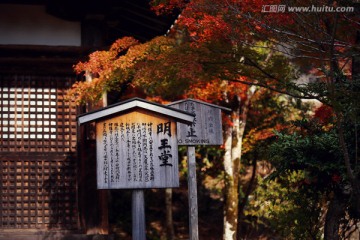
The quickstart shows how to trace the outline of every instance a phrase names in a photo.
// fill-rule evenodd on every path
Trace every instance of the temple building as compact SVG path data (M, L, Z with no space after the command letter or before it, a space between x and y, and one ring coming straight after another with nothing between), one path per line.
M174 21L173 17L158 17L150 10L149 1L141 0L113 0L91 1L81 0L77 1L61 0L0 0L0 172L0 239L60 239L64 236L79 236L93 234L108 234L109 230L107 206L107 190L96 190L94 146L95 142L90 129L81 130L77 127L76 116L89 110L76 106L64 98L67 90L79 77L73 72L73 65L82 60L86 60L86 56L95 50L106 49L117 39L126 36L132 36L141 41L146 41L156 36L165 34Z

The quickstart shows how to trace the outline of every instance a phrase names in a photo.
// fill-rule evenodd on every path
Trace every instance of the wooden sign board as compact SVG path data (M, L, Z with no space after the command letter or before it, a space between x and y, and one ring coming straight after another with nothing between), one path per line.
M160 115L148 113L142 109L116 117L100 121L96 123L96 133L97 157L98 161L97 170L97 179L98 189L151 188L170 188L179 186L178 157L178 148L176 136L176 122L169 118L164 117Z
M197 100L191 99L186 99L168 104L168 106L185 111L191 113L195 115L194 121L190 124L186 124L178 123L177 127L178 141L178 145L222 145L223 143L222 123L221 118L221 109L229 111L231 110L229 109Z
M177 122L191 123L195 116L183 111L159 104L154 103L138 98L134 98L99 110L83 114L78 117L79 125L96 121L97 174L97 185L98 189L132 189L155 188L170 188L179 186L178 157L177 130Z

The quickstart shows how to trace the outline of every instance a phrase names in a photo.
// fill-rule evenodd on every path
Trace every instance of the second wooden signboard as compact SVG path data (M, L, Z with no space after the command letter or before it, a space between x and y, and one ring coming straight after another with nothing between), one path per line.
M230 111L230 109L215 105L205 102L194 99L184 99L167 105L193 114L194 114L194 121L190 124L184 124L178 123L178 127L177 131L178 135L178 145L194 146L199 145L223 145L222 127L221 114L221 110Z

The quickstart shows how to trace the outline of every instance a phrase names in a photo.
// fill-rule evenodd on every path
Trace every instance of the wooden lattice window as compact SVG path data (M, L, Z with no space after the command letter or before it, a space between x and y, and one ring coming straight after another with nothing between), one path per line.
M35 77L16 77L14 78L1 81L0 97L1 101L1 120L0 124L1 130L1 151L10 152L18 151L25 152L66 152L75 151L76 143L76 107L69 102L65 100L65 93L72 80L57 78Z
M1 185L1 197L0 226L3 228L53 228L72 229L76 228L77 224L76 191L75 172L75 161L69 157L60 157L57 155L20 154L8 156L6 154L0 156Z
M0 190L1 194L0 203L0 228L49 228L74 229L77 225L76 180L76 107L65 99L66 90L71 86L72 80L59 77L24 77L14 76L0 77L0 127L1 131L0 148Z

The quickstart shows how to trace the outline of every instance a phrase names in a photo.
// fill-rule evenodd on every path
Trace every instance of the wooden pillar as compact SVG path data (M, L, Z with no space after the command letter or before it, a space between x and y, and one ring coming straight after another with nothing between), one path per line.
M88 125L80 127L79 140L79 146L80 156L78 168L79 168L79 205L80 225L86 234L100 234L105 235L109 234L109 224L108 201L109 190L97 190L96 173L96 158L95 129L95 125L89 123ZM92 111L106 106L106 101L96 105L88 104L84 110L86 112ZM86 76L86 81L92 81L91 74L87 73Z
M188 178L189 210L189 228L190 240L197 240L199 239L198 234L198 213L197 192L196 167L195 152L195 146L188 146L187 154L188 168Z
M86 234L109 234L108 206L108 190L97 190L96 181L96 167L95 140L89 139L88 140L91 130L86 128L92 128L92 126L81 126L81 136L79 140L80 144L80 149L79 173L79 205L80 225Z
M145 215L144 194L144 190L140 189L135 189L133 190L132 191L132 239L135 240L144 240L146 239L145 220Z
M106 235L109 234L109 203L108 205L109 198L109 194L110 194L109 190L98 190L99 198L99 210L100 216L99 233L102 234ZM108 105L107 98L107 93L104 93L102 97L103 97L102 105L105 107Z

